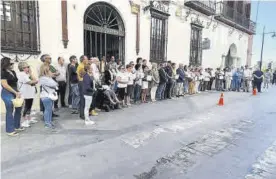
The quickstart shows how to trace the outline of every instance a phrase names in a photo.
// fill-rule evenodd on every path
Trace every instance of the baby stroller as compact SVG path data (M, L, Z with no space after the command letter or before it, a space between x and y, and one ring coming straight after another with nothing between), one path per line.
M119 102L115 94L108 86L104 85L102 86L101 86L97 89L96 100L96 104L97 108L102 109L100 110L105 110L107 112L111 111L109 110L119 109L120 107Z

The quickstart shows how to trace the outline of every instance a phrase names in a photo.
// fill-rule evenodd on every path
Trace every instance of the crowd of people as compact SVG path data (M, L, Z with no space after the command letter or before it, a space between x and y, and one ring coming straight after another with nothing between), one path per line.
M19 62L18 66L19 72L14 71L14 64L10 58L4 57L1 60L1 80L2 90L1 95L6 107L6 131L9 136L17 136L19 132L30 126L37 121L30 117L33 101L38 92L40 96L40 109L43 113L43 119L45 123L45 128L53 130L55 127L52 121L53 117L58 117L55 111L60 107L71 107L71 114L78 115L80 119L83 119L86 125L91 125L95 124L92 116L98 116L96 108L107 111L128 107L134 104L153 102L167 99L176 98L186 95L191 95L205 91L217 90L218 91L240 91L249 92L255 87L261 93L261 86L264 82L264 88L268 88L270 83L276 84L276 71L267 70L263 73L260 69L252 69L247 66L239 68L216 68L218 69L196 67L173 63L169 61L162 63L151 63L144 59L140 58L125 65L122 64L112 56L107 62L105 59L100 60L94 57L89 59L84 55L80 57L80 64L76 56L70 56L70 64L65 64L64 58L60 57L57 60L57 65L53 65L50 55L45 54L40 57L42 63L38 66L37 72L37 76L32 71L27 62ZM15 108L12 101L18 98L24 98L24 106ZM69 94L68 101L65 101L67 92Z

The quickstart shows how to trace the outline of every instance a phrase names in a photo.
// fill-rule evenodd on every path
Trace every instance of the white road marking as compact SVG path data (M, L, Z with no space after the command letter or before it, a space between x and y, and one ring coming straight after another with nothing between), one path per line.
M121 139L123 141L129 145L135 148L137 148L141 146L146 144L146 141L156 137L161 133L168 132L163 129L165 128L157 128L152 131L148 131L139 133L131 137L129 137Z
M186 120L186 122L182 121L178 121L176 122L175 122L171 124L164 125L164 127L166 130L174 132L174 133L182 131L193 127L203 122L204 121L191 121L187 122Z
M183 119L182 119L172 123L168 123L153 129L154 130L149 131L141 132L133 136L129 136L129 133L127 137L123 137L121 140L127 144L135 148L146 145L148 142L150 140L157 137L159 134L167 132L174 133L180 132L193 127L203 122L204 121L189 121L183 122Z

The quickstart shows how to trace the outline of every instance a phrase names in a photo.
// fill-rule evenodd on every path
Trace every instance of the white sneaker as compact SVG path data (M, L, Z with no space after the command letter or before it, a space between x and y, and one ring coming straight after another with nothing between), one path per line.
M85 120L85 125L91 125L95 124L95 122L90 120Z
M94 125L96 123L94 121L90 120L90 125Z
M32 117L29 121L30 124L33 124L39 122L33 118Z
M23 120L25 121L21 123L21 126L26 128L29 127L30 127L29 120Z

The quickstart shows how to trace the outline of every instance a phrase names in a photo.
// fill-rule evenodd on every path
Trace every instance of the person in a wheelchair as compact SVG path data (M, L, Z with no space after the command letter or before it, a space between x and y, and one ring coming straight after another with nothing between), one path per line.
M114 91L112 90L111 90L110 86L106 85L101 85L97 90L96 103L98 108L101 109L106 110L104 111L108 112L112 109L116 109L120 108L120 104L121 102L117 97Z

